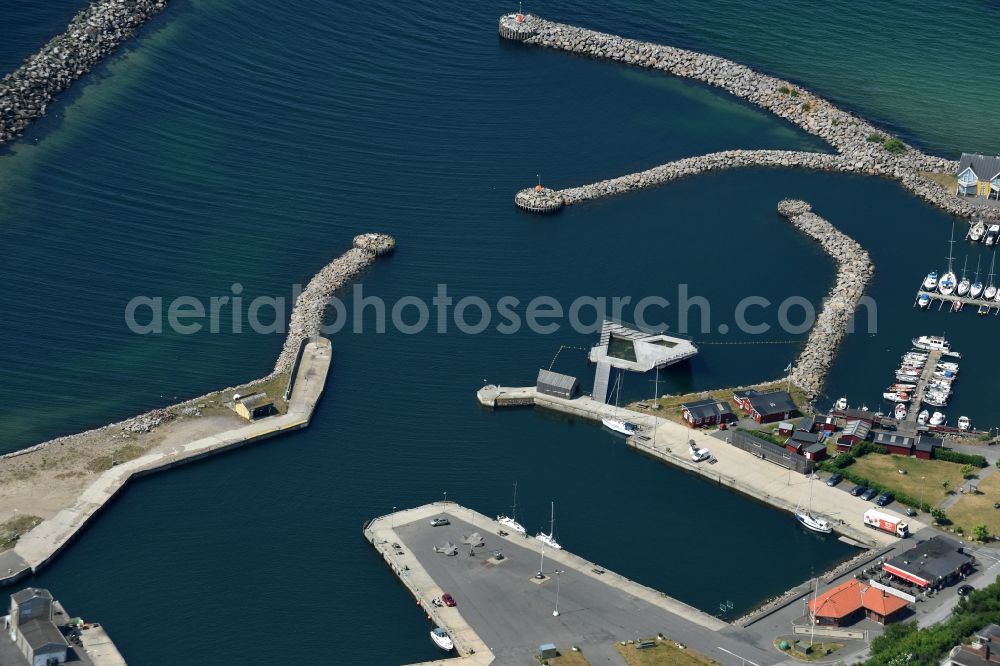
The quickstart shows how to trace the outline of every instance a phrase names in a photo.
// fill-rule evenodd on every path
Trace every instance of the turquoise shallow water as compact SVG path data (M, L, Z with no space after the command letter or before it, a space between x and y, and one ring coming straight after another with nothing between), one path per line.
M137 336L124 327L124 303L135 296L286 295L368 229L392 232L400 249L365 275L365 291L389 299L417 295L429 299L441 282L457 297L667 295L672 301L681 282L713 304L711 331L696 334L703 343L744 340L718 331L742 296L761 295L775 302L793 294L820 300L834 274L827 259L774 214L778 199L798 196L870 247L876 266L879 334L851 336L831 378L830 394L873 400L910 335L944 329L971 358L965 365L954 408L985 422L992 414L988 363L974 362L995 321L915 312L909 305L920 277L944 256L949 218L917 202L893 182L829 174L744 170L673 183L664 188L563 211L551 219L518 214L511 195L540 173L547 184L566 187L673 159L737 146L824 149L789 126L702 86L565 55L498 42L494 20L510 7L489 5L335 7L301 0L279 5L175 1L135 42L56 103L51 114L0 155L0 433L6 451L266 373L280 348L280 335L218 334ZM527 525L541 527L548 501L556 500L561 538L574 551L704 609L734 600L737 613L850 553L837 543L802 534L787 516L626 452L618 439L589 424L540 412L487 412L475 406L473 393L483 380L529 384L562 345L587 346L592 337L565 331L550 335L338 334L330 383L308 431L136 483L39 579L75 610L103 620L133 663L275 663L334 647L333 663L398 663L434 657L420 613L360 537L361 522L393 508L439 499L443 493L488 514L503 510L518 479ZM972 145L951 115L965 105L989 110L991 72L959 84L947 76L956 33L940 28L956 10L860 9L846 3L802 3L779 10L723 1L712 19L666 2L641 11L623 3L546 6L552 18L718 52L809 85L949 156ZM700 389L780 375L796 345L705 345L695 362L670 373L662 390ZM2 63L16 63L72 11L57 5L18 8L18 19L0 26ZM968 10L963 35L996 34L990 6ZM243 636L251 622L266 617L269 639L232 646L217 636ZM998 136L1000 118L978 112L975 139ZM563 351L559 368L586 372L578 351ZM693 580L688 572L707 563L733 573ZM625 394L644 397L649 378L626 378ZM309 589L308 599L286 609L289 590ZM321 618L319 630L302 631L302 616ZM766 534L769 548L738 547ZM639 536L636 521L658 527Z

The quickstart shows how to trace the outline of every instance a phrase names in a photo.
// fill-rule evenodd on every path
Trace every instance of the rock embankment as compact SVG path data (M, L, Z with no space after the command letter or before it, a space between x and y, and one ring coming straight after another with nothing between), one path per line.
M327 265L313 277L297 298L290 319L288 332L285 343L275 365L274 374L278 374L291 368L302 340L319 335L327 307L334 292L339 289L372 264L377 257L387 254L395 248L395 240L389 235L374 233L355 236L354 247Z
M134 34L139 27L166 6L166 0L101 0L91 4L75 16L64 33L53 38L37 53L28 58L23 65L0 81L0 145L20 135L33 120L45 115L48 106L56 95L93 68L97 63Z
M799 230L818 242L837 264L836 280L811 330L804 348L795 362L789 379L812 400L818 396L841 343L848 329L848 325L874 273L874 266L868 254L860 244L811 211L811 207L807 202L796 200L782 200L778 206L778 212L785 217Z
M624 63L699 81L722 89L796 125L803 130L821 138L837 150L838 156L782 151L729 151L673 162L642 172L587 186L554 192L563 194L564 204L570 204L622 193L715 169L766 166L821 169L895 178L916 195L954 215L1000 219L1000 209L979 206L948 191L940 185L921 176L920 172L955 173L958 167L955 161L923 153L861 118L837 107L827 100L796 84L755 71L744 65L716 56L622 37L549 21L533 15L507 15L500 18L499 33L506 39ZM521 203L528 190L521 190L514 199L518 206L530 210Z

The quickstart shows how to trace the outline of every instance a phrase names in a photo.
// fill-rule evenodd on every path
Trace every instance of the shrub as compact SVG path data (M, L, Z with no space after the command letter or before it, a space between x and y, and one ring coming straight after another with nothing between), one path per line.
M978 468L983 468L988 465L987 460L982 455L974 454L967 454L949 449L937 448L934 451L934 459L974 466Z
M945 511L937 507L935 507L930 510L931 515L937 525L951 525L951 520L947 518Z
M801 105L801 109L806 112L809 112L811 109L811 105L807 102L803 102Z
M833 126L838 126L840 123L841 122L837 119L832 119L831 123L832 123Z
M977 469L974 465L966 464L961 468L961 472L964 479L974 479L977 475Z
M867 141L875 143L881 143L885 141L885 137L877 133L872 133L867 136Z
M793 97L797 97L799 96L799 92L797 90L793 89L790 91L790 95Z
M987 541L990 537L990 533L988 527L984 524L980 524L973 527L973 537L977 540L981 542Z
M779 93L784 94L786 95L790 93L789 87L785 86L780 86L778 90Z
M906 151L905 144L899 139L895 137L891 137L884 142L883 146L885 150L891 153L902 153Z

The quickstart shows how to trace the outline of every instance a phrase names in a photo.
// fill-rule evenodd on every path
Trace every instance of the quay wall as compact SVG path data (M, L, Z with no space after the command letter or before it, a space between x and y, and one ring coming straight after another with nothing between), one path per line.
M836 156L788 151L727 151L671 162L652 169L586 186L538 193L525 189L515 195L515 202L522 210L552 212L566 205L619 194L718 169L762 166L816 169L897 178L912 194L956 216L1000 219L1000 209L980 205L960 197L922 176L919 172L956 173L957 161L926 154L801 86L760 72L728 59L553 22L533 15L505 15L499 19L499 34L505 39L655 70L712 85L765 110L824 140L838 151ZM900 142L899 152L887 150L884 143L890 138Z
M839 230L826 220L811 212L811 206L805 201L785 199L778 204L778 212L790 221L794 227L819 243L825 252L833 258L837 266L836 279L810 332L806 344L791 369L790 380L804 392L811 401L819 395L831 366L857 307L874 274L874 266L866 250L856 241Z
M99 0L90 4L72 19L65 32L53 38L16 70L4 77L0 84L0 144L10 141L20 135L32 121L45 115L48 107L58 93L67 88L76 80L88 72L121 44L133 36L139 27L167 6L166 0Z

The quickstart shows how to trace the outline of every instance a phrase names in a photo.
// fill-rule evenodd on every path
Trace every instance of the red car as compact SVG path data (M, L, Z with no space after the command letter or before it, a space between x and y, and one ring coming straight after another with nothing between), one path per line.
M452 607L456 607L456 602L454 598L448 593L444 593L441 598L441 600L445 606Z

